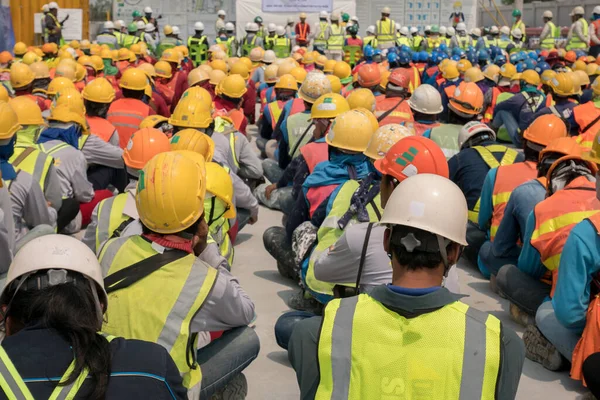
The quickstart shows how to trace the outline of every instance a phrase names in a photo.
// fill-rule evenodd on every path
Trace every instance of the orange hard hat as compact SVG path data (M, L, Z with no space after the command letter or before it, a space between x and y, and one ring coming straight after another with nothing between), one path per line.
M6 64L13 60L13 57L11 53L7 51L2 51L4 52L0 52L0 63L2 64Z
M153 128L144 128L135 132L131 137L126 147L123 152L123 159L127 167L133 168L139 170L143 169L147 162L159 153L170 151L170 142L167 136L160 130Z
M568 134L566 126L562 119L553 114L547 114L536 118L530 126L525 130L523 135L524 139L545 147L553 140L562 137L566 137Z
M358 82L360 86L368 88L376 86L380 84L381 80L381 72L377 64L365 64L359 69L358 74Z
M540 162L547 156L551 154L559 154L555 158L557 159L563 156L581 153L581 146L576 142L574 138L565 136L553 140L547 145L545 149L540 152L539 157Z
M470 115L477 115L482 111L484 98L483 93L476 83L462 81L455 90L453 96L449 102L449 106L453 111Z
M414 175L423 173L434 174L449 178L449 168L444 154L440 147L432 140L421 136L409 136L401 139L389 149L384 158L375 161L374 166L380 173L391 176L400 182L409 177Z
M577 55L576 55L575 51L571 50L569 52L568 50L564 56L564 60L570 63L574 63L577 59Z
M391 73L388 79L388 83L390 83L397 87L402 88L407 91L409 90L410 82L412 71L411 69L401 68L395 68Z

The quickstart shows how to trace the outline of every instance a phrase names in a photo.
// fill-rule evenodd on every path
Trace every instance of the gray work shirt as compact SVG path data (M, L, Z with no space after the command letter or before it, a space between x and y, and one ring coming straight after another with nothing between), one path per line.
M56 223L57 213L55 209L49 206L38 182L33 179L32 175L24 171L19 171L16 177L10 184L9 188L12 205L12 211L14 220L15 238L17 241L26 235L30 229L43 224L55 227Z
M252 217L258 217L259 207L258 201L251 191L249 186L239 177L235 174L230 171L230 176L232 180L234 191L234 197L233 201L236 208L246 209L250 211Z
M111 143L114 136L114 133L111 137L111 142L106 142L96 135L89 135L81 150L89 166L90 165L101 165L117 169L124 169L124 164L122 156L123 151L117 144L116 146Z
M313 399L319 384L318 344L322 317L313 317L300 322L296 326L290 339L288 350L288 356L291 363L296 372L301 394L300 399ZM374 299L382 303L385 307L409 318L433 312L447 305L459 300L464 296L453 294L446 289L442 288L431 293L419 296L413 296L397 293L385 286L379 286L372 289L369 293ZM501 324L500 366L496 392L498 400L509 400L514 399L516 395L524 361L525 353L523 342L514 331Z
M0 175L0 274L5 274L8 270L13 258L15 247L15 237L14 220L12 217L12 204L6 183L2 181Z

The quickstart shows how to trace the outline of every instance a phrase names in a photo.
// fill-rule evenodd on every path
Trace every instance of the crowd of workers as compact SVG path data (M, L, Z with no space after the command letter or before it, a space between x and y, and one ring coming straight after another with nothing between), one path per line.
M389 395L416 398L515 399L525 357L553 371L566 370L600 398L598 300L600 289L600 58L593 55L599 47L600 5L589 24L581 7L573 8L570 36L562 39L547 11L539 49L525 50L525 27L516 9L514 26L470 31L459 21L454 28L426 27L424 35L391 21L388 7L364 39L358 37L358 18L323 13L312 31L303 14L285 27L262 26L260 16L246 26L247 35L238 41L224 11L219 11L216 43L210 45L201 22L184 45L175 26L164 25L162 40L155 38L156 22L149 7L130 24L108 21L94 43L74 41L60 46L60 36L36 47L20 42L0 55L0 272L6 282L0 294L3 340L0 349L0 386L5 398L135 398L244 399L248 388L242 371L257 357L261 345L254 330L255 306L235 276L235 245L238 232L258 220L259 204L283 212L283 223L263 233L264 248L275 258L280 274L300 285L273 329L278 344L287 350L303 399L378 399ZM522 339L496 317L463 303L456 265L460 259L488 280L493 291L510 302L510 317L526 329ZM257 125L258 134L250 138L249 125Z

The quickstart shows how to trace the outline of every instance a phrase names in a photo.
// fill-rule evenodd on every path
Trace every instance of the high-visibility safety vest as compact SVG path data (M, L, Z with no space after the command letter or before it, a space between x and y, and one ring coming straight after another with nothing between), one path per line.
M301 42L305 42L308 40L308 36L309 24L307 23L298 23L297 22L296 27L298 27L298 31L299 31L296 37L296 40Z
M340 228L338 224L344 215L349 211L354 193L359 189L361 182L354 180L350 180L342 184L334 199L329 204L331 205L329 213L319 228L317 234L317 244L310 257L305 279L307 285L310 290L321 294L332 296L335 283L331 283L318 280L315 275L314 266L316 262L322 254L342 236L345 228ZM377 196L368 204L366 208L369 215L369 222L378 222L382 211L380 196L378 193ZM348 223L346 227L350 226L358 222L356 215L353 215ZM347 283L343 286L356 287L356 280Z
M200 386L202 374L196 359L196 333L191 331L191 323L209 295L218 275L218 271L199 260L194 254L189 254L164 266L128 287L109 293L107 311L103 331L114 335L132 339L144 340L162 345L170 354L183 378L183 386L193 391ZM139 236L112 239L104 245L99 258L102 265L103 275L107 277L125 268L158 254L150 242Z
M409 47L413 46L412 45L411 41L408 37L404 36L401 36L397 38L396 43L398 47L405 45Z
M497 37L491 39L487 37L489 36L484 36L483 39L486 47L489 48L492 46L498 46L499 42Z
M139 42L139 37L127 34L125 34L123 38L122 46L120 47L124 47L129 49L131 46L131 45L135 44Z
M96 39L97 43L99 44L103 44L107 45L111 50L117 49L114 43L116 36L112 34L107 33L103 33L99 35L98 35ZM117 38L117 42L118 44L118 40Z
M156 50L156 58L160 58L165 50L173 48L178 45L178 40L174 38L170 37L164 37L158 44Z
M586 49L590 43L587 41L583 42L575 32L572 32L571 37L566 47L566 50ZM589 29L589 24L584 18L580 18L579 21L582 25L582 33L584 37L588 37Z
M464 50L468 50L469 47L472 46L474 47L474 42L472 38L468 36L461 36L457 35L456 37L460 48Z
M553 272L553 287L555 284L562 250L571 230L576 224L600 211L600 203L596 197L595 183L590 182L586 177L581 176L569 183L564 189L560 190L536 205L533 211L535 218L535 227L531 237L531 244L540 254L541 261L547 269Z
M90 133L101 138L104 142L109 142L116 128L108 121L106 119L99 117L94 117L86 116L86 119L90 128Z
M271 118L271 125L273 130L275 130L278 121L283 109L285 103L282 101L274 101L270 103L267 106L270 112Z
M592 101L579 105L573 108L573 116L579 127L579 133L596 132L600 129L600 120L596 121L593 125L589 126L600 116L600 107L596 106L595 102ZM582 131L585 129L585 132Z
M8 399L31 400L35 399L25 382L18 372L10 358L4 349L0 345L0 388ZM52 384L53 381L57 381L55 388L50 395L49 400L68 399L74 399L85 382L88 375L88 368L83 368L77 378L69 384L65 384L71 376L76 366L76 360L73 360L69 365L61 378L56 380L48 378L48 384ZM103 335L109 343L116 337L108 335Z
M125 39L126 34L123 33L118 31L114 31L113 34L117 39L117 42L119 47L123 47L124 37Z
M243 38L242 45L242 56L249 56L250 53L252 49L256 47L255 43L258 36L256 34L252 37L251 41L248 41L248 37L247 36Z
M219 253L227 260L230 265L233 265L234 255L234 247L228 234L230 227L230 221L222 216L226 211L226 207L223 201L212 195L207 192L204 204L205 216L207 223L209 223L209 231L210 235L219 248Z
M291 41L289 38L285 37L279 37L274 40L273 45L273 50L278 58L284 58L289 56L290 54L290 49Z
M421 47L421 44L424 38L421 36L417 35L412 38L412 47L413 51L419 51Z
M224 40L219 37L216 38L215 42L218 44L225 44L227 50L226 51L227 56L232 56L232 44L235 40L235 38L236 37L232 36Z
M329 27L329 24L325 21L320 21L319 24L319 34L315 37L314 41L314 45L326 45L327 43L325 36L327 31Z
M432 53L432 51L438 47L441 43L441 41L439 37L435 39L433 38L427 38L427 49L428 53Z
M595 139L595 135L596 135L595 131L588 130L586 133L579 135L575 137L575 141L583 148L583 150L587 152L591 151L593 143Z
M384 21L378 20L376 24L377 28L377 38L379 42L384 43L394 42L395 38L395 22L389 18Z
M305 145L300 148L300 151L306 162L310 173L313 173L315 167L320 163L328 160L328 145L323 141L318 142L313 142ZM338 185L329 185L310 188L307 192L306 197L309 207L309 213L311 218L318 207L335 189Z
M387 115L383 120L379 121L380 125L381 126L389 124L400 124L404 122L414 120L412 112L406 100L405 100L400 103L400 98L394 97L388 98L382 95L376 97L376 105L374 114L378 119L389 110L393 108L394 110Z
M521 30L523 36L522 39L523 43L525 42L526 34L526 27L523 21L521 20L518 21L512 25L511 32L511 39L514 40L516 39L513 37L512 36L512 32L517 28Z
M353 297L332 300L325 309L319 337L318 352L320 379L315 398L319 400L332 399L358 400L363 399L494 399L501 360L501 323L496 317L470 307L458 300L432 312L409 318L403 316L386 307L366 293Z
M126 98L122 98L113 102L109 108L107 115L107 119L116 129L119 135L119 146L124 149L127 145L132 134L138 130L141 122L150 114L150 107L141 101L136 99Z
M273 49L274 44L276 39L277 39L277 36L268 36L264 38L265 48L266 49Z
M312 137L313 132L315 128L314 124L312 122L310 113L299 112L287 118L288 148L288 154L292 159L299 155L302 147L308 143Z
M363 49L368 45L369 45L374 48L377 48L379 43L377 38L374 36L368 35L370 36L366 36L363 40Z
M39 149L34 147L20 146L16 145L13 154L10 158L9 161L16 170L22 170L33 176L34 180L38 182L43 192L45 192L46 179L50 168L54 163L54 159Z
M430 139L434 141L442 150L447 160L448 160L460 151L458 144L458 136L462 127L461 125L449 124L441 124L437 127L431 129L430 135Z
M524 183L537 177L537 167L536 163L529 161L519 163L515 163L511 165L502 166L497 168L496 177L492 194L492 217L490 231L490 239L493 241L502 220L508 202L512 192L515 188Z
M422 136L425 132L441 125L440 124L439 122L435 122L430 124L421 123L416 121L408 121L404 123L403 124L403 125L410 129L414 131L416 136Z
M476 146L472 148L477 151L480 156L490 169L497 168L500 166L513 164L518 154L515 150L507 148L506 146L500 145L491 145L487 146ZM471 222L477 224L480 210L480 197L472 210L468 210L468 217ZM503 153L503 155L499 163L493 153Z
M272 102L276 100L276 95L274 89L268 93L270 93L270 95L268 98L267 95L268 89L272 87L267 87L260 92L260 101L261 99L260 113L262 114L267 104Z
M345 46L343 47L344 55L344 61L351 65L352 66L356 65L362 57L362 48L359 46Z
M499 47L503 50L504 50L511 44L515 44L509 38L501 37L498 40L498 47Z
M196 38L191 35L188 39L188 45L190 58L193 62L196 67L208 59L207 55L208 49L207 37L203 36L199 38Z
M330 24L330 33L329 37L327 41L327 46L328 50L342 50L344 43L345 33L344 29L340 26L335 24Z
M129 200L135 204L135 199L129 192L126 192L103 200L97 206L97 222L95 239L96 251L101 249L102 244L112 238L119 237L126 226L134 220L124 212L125 207L129 196L133 197Z
M62 28L62 26L57 18L53 14L48 12L44 14L44 19L46 15L49 15L51 17L55 24L57 28ZM44 24L45 29L44 34L47 36L55 33L51 33L49 28L47 27L45 23Z
M493 113L496 105L498 101L498 96L499 96L503 93L496 87L492 87L492 99L490 104L484 113L484 118L481 120L485 123L491 122L493 118ZM511 94L511 98L513 94Z
M560 38L560 29L551 21L547 22L550 32L548 36L542 41L540 45L542 49L546 49L549 50L554 48L556 44L556 40Z

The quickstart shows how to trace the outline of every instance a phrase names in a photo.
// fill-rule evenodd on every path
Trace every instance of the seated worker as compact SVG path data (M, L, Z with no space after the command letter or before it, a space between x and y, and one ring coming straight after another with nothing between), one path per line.
M517 73L515 66L509 63L503 63L499 69L497 69L492 66L488 66L484 72L485 79L493 79L497 84L494 86L484 94L484 109L486 110L482 121L489 124L493 120L495 108L498 100L498 96L503 93L511 93L511 86L512 79Z
M260 133L261 138L269 138L270 140L274 140L273 135L274 132L285 104L289 100L295 98L298 91L298 85L295 78L291 74L287 74L280 77L275 85L275 89L276 101L268 102L264 110ZM279 179L267 176L267 180L276 181ZM274 153L270 155L274 158Z
M187 78L187 72L181 69L181 53L175 49L164 50L160 60L168 62L171 65L172 77L166 80L165 84L173 91L173 95L170 110L172 112L183 94L188 89Z
M247 326L255 316L253 303L228 270L227 261L220 256L216 244L208 241L208 227L204 217L205 170L203 157L195 152L177 152L159 153L149 161L140 173L136 196L136 204L143 230L143 234L109 240L103 247L99 256L108 294L108 313L102 331L109 334L120 334L162 344L174 358L190 398L209 398L216 392L221 392L228 384L239 383L245 379L229 370L211 367L228 359L228 364L240 372L257 356L259 346L257 334ZM224 331L223 335L198 351L203 332ZM149 265L154 267L144 277L131 275L131 266ZM240 363L231 363L234 350ZM165 198L161 193L172 193L172 197ZM139 315L139 319L131 319L130 315ZM157 287L162 288L158 297ZM152 179L160 175L162 179Z
M574 147L574 153L560 158L550 167L547 177L547 198L535 206L533 212L529 215L523 240L523 247L516 267L509 265L502 267L498 273L498 288L504 292L514 305L511 309L511 318L524 325L530 324L538 308L548 296L553 297L557 281L561 255L564 245L569 233L576 224L600 211L600 203L596 200L594 177L596 170L595 164L581 160L581 149Z
M495 279L499 269L503 266L508 264L517 265L522 246L521 239L525 234L527 220L535 205L545 199L547 187L546 176L551 165L559 158L577 151L575 148L577 144L571 137L562 137L552 141L539 155L539 161L536 166L537 172L537 178L524 182L513 190L507 203L501 222L497 229L493 242L488 239L482 246L479 252L478 263L481 269L487 270L491 275L492 290L497 291L495 284Z
M247 119L240 110L243 105L243 98L248 89L245 80L239 75L229 75L224 78L217 87L215 94L214 103L215 112L221 111L226 114L233 113L241 114L242 120L238 130L246 137L246 130L248 123Z
M416 88L412 95L407 101L413 115L414 121L405 122L403 125L414 131L416 135L421 136L427 131L439 126L439 116L443 109L440 93L432 86L427 84L423 84Z
M380 125L395 124L400 124L404 122L413 120L413 116L410 108L406 100L410 95L409 87L410 81L410 71L402 69L395 69L389 76L387 84L385 88L385 95L381 96L376 96L376 110L374 113L379 121Z
M128 184L123 193L100 202L93 210L90 223L87 227L82 241L95 253L99 252L104 242L115 237L123 237L141 233L141 227L133 228L132 222L139 220L139 215L135 205L135 196L140 172L149 160L159 153L170 151L169 139L163 132L153 128L142 128L133 134L128 145L123 152L123 159L126 167L128 178Z
M578 105L576 102L572 101L572 97L577 93L577 89L572 78L569 74L561 73L556 74L555 78L548 81L547 86L548 86L554 103L553 105L541 108L535 113L534 120L538 118L539 116L547 114L553 114L562 119L566 122L569 129L569 135L574 136L578 135L578 126L575 121L573 109Z
M515 399L523 363L523 345L514 331L506 327L495 317L472 308L459 301L459 297L441 286L451 266L459 260L462 245L466 246L467 204L459 188L446 178L431 174L419 174L402 181L389 197L381 222L387 226L382 243L392 262L392 283L374 288L366 294L331 301L325 308L323 317L310 318L298 323L290 338L288 356L297 376L302 398L336 397L336 393L362 393L362 397L385 396L386 388L369 384L382 378L381 368L391 354L397 355L397 365L418 365L425 369L387 368L383 374L392 381L409 381L407 387L411 394L427 392L427 398L461 397L497 396L508 399ZM416 334L412 341L389 341L390 334L394 337L409 325ZM461 375L461 365L468 368L472 363L478 364L471 371L480 371L477 377ZM434 385L415 389L415 381L435 379ZM472 395L465 392L465 379L474 384ZM445 337L442 353L453 355L440 358L440 335ZM390 344L382 347L375 346L366 351L366 342ZM429 373L434 369L446 379L437 379ZM337 348L336 343L349 343L345 348ZM482 336L478 339L469 339L471 334ZM481 352L486 358L474 357ZM449 208L455 212L439 212ZM417 297L421 304L415 307ZM415 204L423 205L416 210Z
M118 147L119 145L119 136L117 130L111 123L106 120L108 109L115 98L115 92L111 84L104 78L97 78L85 86L82 95L86 111L86 120L90 128L90 134L98 137L104 141Z
M477 262L477 255L481 246L485 242L486 230L477 226L481 199L481 191L488 171L503 165L509 165L523 160L523 156L516 151L495 143L496 135L494 131L486 125L478 121L471 121L462 127L458 137L459 153L453 156L448 162L450 173L450 178L461 190L466 197L469 210L469 221L467 231L467 241L468 245L463 255L475 266Z
M167 104L167 97L160 91L156 85L156 78L157 76L155 67L151 63L146 63L138 66L137 68L145 72L149 79L149 86L146 87L144 91L145 96L142 98L142 102L147 103L154 112L160 116L168 118L171 114L171 113Z
M260 85L258 89L260 100L260 113L262 114L266 105L272 101L276 100L276 95L274 91L268 89L274 87L278 80L278 65L270 65L265 68L264 74L264 78L265 82ZM272 94L267 98L267 91Z
M27 64L23 63L12 63L10 70L10 84L14 92L14 97L26 96L35 101L43 112L48 108L46 102L41 97L33 95L33 89L34 91L33 83L35 78L35 74Z
M17 253L10 267L6 284L0 295L0 302L5 310L6 335L2 345L2 363L9 371L3 378L15 382L14 386L2 388L7 398L65 398L72 396L91 398L122 398L140 395L155 399L186 399L186 392L176 366L164 346L137 340L129 340L100 333L103 317L108 307L107 297L103 282L101 268L94 254L83 244L73 237L53 234L37 238L29 242ZM22 357L23 352L30 352L29 357ZM71 384L56 384L72 380Z
M592 144L595 137L595 133L600 129L600 108L596 104L597 100L600 95L600 79L596 78L591 86L594 96L591 102L581 104L572 109L579 135L578 142L588 150L591 150Z
M546 98L543 92L537 88L540 84L540 78L536 71L528 70L521 74L519 80L521 89L519 93L495 106L491 128L498 130L501 126L505 127L514 145L520 148L522 145L521 132L524 132L531 124L534 120L535 113L545 104Z
M444 108L440 117L441 121L448 122L449 115L448 110L449 99L454 96L454 92L459 85L463 81L456 66L454 63L447 63L441 70L443 79L438 85L438 89L441 95L442 99L442 104Z
M491 169L486 176L481 193L481 198L478 222L480 229L489 229L489 239L493 242L505 213L506 207L513 191L522 184L537 177L538 171L538 161L540 157L540 152L555 139L567 136L567 130L563 121L554 115L544 115L535 120L523 134L523 146L524 162ZM478 260L478 266L484 277L489 277L490 273L485 264Z
M250 71L251 61L245 57L231 66L230 75L240 75L246 83L247 90L243 97L241 110L249 123L254 125L256 121L255 113L256 115L256 100L257 92L256 83L251 78Z

